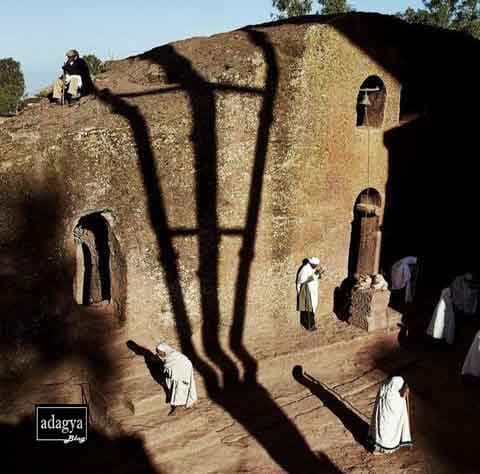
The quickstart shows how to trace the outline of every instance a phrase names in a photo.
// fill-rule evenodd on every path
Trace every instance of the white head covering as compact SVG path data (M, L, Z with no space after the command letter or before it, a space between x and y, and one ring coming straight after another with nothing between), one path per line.
M385 382L381 387L376 400L369 431L369 435L377 447L388 450L392 450L397 449L400 445L411 443L411 438L408 414L406 400L401 396L400 391L404 384L404 378L396 376Z
M394 376L381 387L380 392L380 397L382 398L394 396L398 395L400 390L403 386L405 382L403 378L399 376Z
M165 353L166 355L164 363L164 366L166 370L170 371L170 376L175 379L182 380L187 380L190 378L190 374L192 370L192 365L189 359L184 355L182 353L175 350L172 347L165 343L159 343L156 348L157 353L160 351Z
M311 257L309 258L308 259L309 263L313 265L319 265L320 263L320 262L319 258L315 257Z
M175 350L166 343L159 343L156 348L157 353L160 351L165 353L166 357L163 363L165 376L168 387L172 390L170 403L173 405L182 405L191 406L197 399L196 387L194 379L192 362L185 355Z
M159 343L156 347L156 353L161 352L165 353L167 357L173 353L176 351L172 348L172 347L165 343Z

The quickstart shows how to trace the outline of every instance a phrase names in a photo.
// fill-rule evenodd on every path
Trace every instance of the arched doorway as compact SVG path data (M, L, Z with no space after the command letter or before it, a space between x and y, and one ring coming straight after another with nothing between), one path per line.
M89 305L104 302L110 302L111 298L111 265L110 263L111 255L109 229L108 223L101 213L93 213L81 218L75 228L74 233L77 249L77 266L75 292L75 298L78 304Z
M372 188L368 188L361 192L357 198L354 205L349 257L349 276L364 274L372 275L378 273L381 241L380 219L381 203L381 197L378 191Z

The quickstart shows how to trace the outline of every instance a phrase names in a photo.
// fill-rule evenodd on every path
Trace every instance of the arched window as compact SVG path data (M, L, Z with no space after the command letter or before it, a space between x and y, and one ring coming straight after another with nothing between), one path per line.
M386 90L383 81L377 76L369 76L361 85L357 98L357 127L364 127L381 128L383 124L386 95Z
M381 197L378 191L372 188L363 190L357 198L354 205L354 218L352 224L352 231L350 244L349 263L349 275L364 274L372 275L378 273L381 238L381 233L379 224L381 205Z

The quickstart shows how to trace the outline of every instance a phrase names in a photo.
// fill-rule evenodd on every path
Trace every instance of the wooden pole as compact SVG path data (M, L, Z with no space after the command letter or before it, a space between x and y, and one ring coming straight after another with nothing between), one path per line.
M411 422L410 409L409 391L407 388L406 397L407 412L409 419L410 430L412 430Z
M65 102L65 73L63 73L62 76L62 88L61 105L63 106Z

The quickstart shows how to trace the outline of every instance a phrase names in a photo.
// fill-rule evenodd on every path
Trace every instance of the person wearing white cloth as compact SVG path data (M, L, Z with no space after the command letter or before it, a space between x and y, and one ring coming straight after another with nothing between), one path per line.
M375 453L391 453L403 446L408 446L412 444L412 440L410 430L409 416L406 397L408 396L408 388L403 378L399 376L394 376L382 384L378 392L370 425L368 439Z
M478 305L478 290L472 287L472 279L473 277L471 273L466 273L466 274L458 276L454 279L450 287L452 291L452 300L455 309L466 315L471 316L476 313Z
M473 340L464 362L462 370L462 375L471 376L478 378L480 378L480 331L478 331L475 336Z
M405 302L409 303L413 301L412 274L411 266L412 266L417 264L417 257L411 256L407 256L398 261L393 265L391 270L392 290L400 290L405 288Z
M164 372L166 385L169 391L169 400L171 407L169 415L173 414L177 406L183 406L190 408L197 399L197 395L192 363L185 355L175 350L166 343L159 343L156 348L157 356L163 361L164 367Z
M427 329L427 334L437 340L445 339L448 344L453 344L455 333L455 317L450 288L443 289L438 303L435 309L429 325Z
M318 280L320 279L323 272L319 267L320 261L317 257L309 257L298 273L296 282L297 298L297 309L301 314L301 320L306 322L305 323L306 330L313 331L317 330L315 323L315 312L318 305Z

